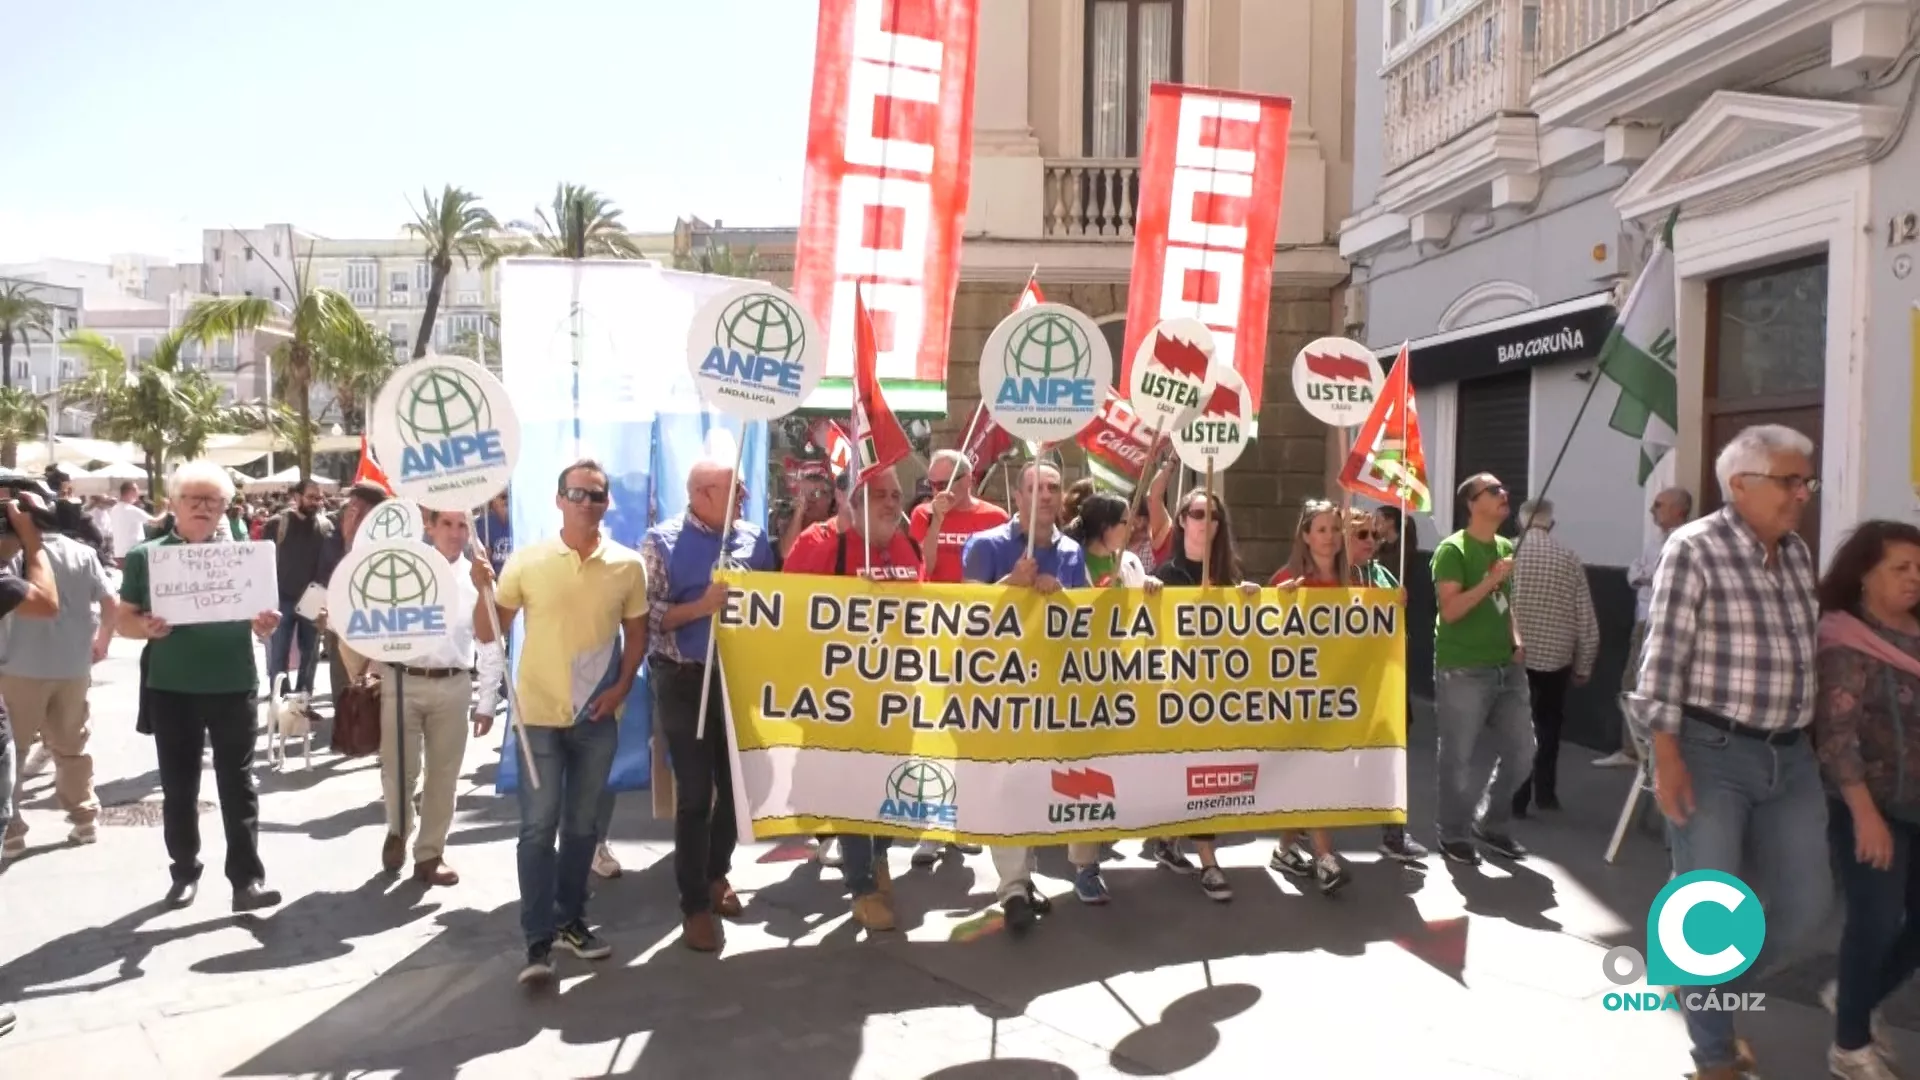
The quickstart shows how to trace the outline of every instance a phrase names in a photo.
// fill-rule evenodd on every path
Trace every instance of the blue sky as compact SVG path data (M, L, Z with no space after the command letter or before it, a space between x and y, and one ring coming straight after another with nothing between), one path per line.
M0 63L0 262L56 257L101 260L118 251L195 258L201 228L287 222L330 237L395 236L422 188L456 183L480 194L501 219L528 218L561 179L588 184L613 197L632 228L665 228L683 214L740 225L797 224L817 6L806 0L54 0L8 6L6 60Z

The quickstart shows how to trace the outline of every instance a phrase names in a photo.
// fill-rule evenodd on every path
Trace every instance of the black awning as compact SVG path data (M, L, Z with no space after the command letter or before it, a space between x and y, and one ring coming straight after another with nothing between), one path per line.
M1415 388L1435 386L1553 363L1596 360L1617 316L1611 291L1595 293L1408 342ZM1400 351L1397 345L1375 351L1382 364L1390 367Z

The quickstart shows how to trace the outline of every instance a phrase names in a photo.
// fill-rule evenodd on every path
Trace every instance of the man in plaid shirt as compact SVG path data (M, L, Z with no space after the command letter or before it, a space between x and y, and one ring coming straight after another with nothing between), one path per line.
M1588 683L1599 647L1599 631L1585 570L1578 556L1553 538L1553 506L1549 500L1539 499L1522 504L1520 519L1526 529L1517 546L1512 574L1515 619L1526 647L1524 656L1536 744L1532 774L1514 795L1514 816L1525 817L1530 803L1545 811L1557 810L1557 764L1568 686Z
M1806 730L1814 715L1817 610L1813 556L1795 530L1817 485L1810 439L1781 425L1746 428L1722 450L1715 464L1725 508L1674 531L1655 574L1638 687L1627 697L1635 720L1652 731L1656 797L1668 820L1674 873L1713 869L1746 880L1768 898L1766 947L1751 971L1761 971L1817 930L1832 897L1825 806L1819 768ZM1754 1070L1752 1054L1727 1011L1685 1011L1700 1080L1732 1080Z

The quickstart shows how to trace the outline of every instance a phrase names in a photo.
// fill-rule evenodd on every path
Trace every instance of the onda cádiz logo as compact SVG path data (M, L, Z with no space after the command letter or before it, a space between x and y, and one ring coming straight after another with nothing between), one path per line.
M1678 875L1657 895L1649 911L1646 954L1624 945L1610 950L1602 959L1603 976L1619 987L1630 987L1645 977L1647 989L1640 992L1609 992L1603 996L1603 1007L1610 1012L1670 1011L1765 1011L1764 994L1714 989L1748 970L1757 959L1766 935L1765 913L1753 890L1737 877L1715 870L1700 870ZM1687 991L1691 987L1709 987L1704 991ZM1672 988L1660 993L1651 987Z

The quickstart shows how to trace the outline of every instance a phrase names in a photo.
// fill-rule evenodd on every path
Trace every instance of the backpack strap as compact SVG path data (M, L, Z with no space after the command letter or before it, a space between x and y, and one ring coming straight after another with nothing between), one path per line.
M849 541L848 534L843 530L836 528L835 532L838 538L837 553L834 570L834 576L845 576L847 570Z

